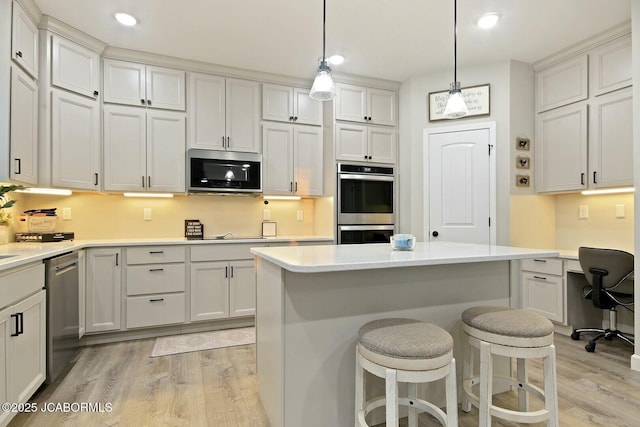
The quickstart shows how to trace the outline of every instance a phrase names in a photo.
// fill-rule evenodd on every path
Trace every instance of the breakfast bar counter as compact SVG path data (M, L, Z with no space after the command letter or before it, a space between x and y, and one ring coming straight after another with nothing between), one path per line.
M354 424L355 347L358 329L368 321L388 317L405 317L428 321L444 328L454 336L454 356L461 361L461 336L460 315L466 308L476 305L509 305L512 281L517 281L517 272L510 266L513 260L559 256L558 252L552 251L489 245L443 242L417 243L413 251L395 251L387 244L257 248L250 250L256 257L257 291L256 323L257 331L257 368L260 381L260 396L272 427L350 426Z

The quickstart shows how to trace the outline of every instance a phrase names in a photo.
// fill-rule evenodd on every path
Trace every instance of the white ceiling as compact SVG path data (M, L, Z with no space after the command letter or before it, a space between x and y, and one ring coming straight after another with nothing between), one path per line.
M150 52L217 64L312 79L318 60L322 55L322 0L34 0L42 11L112 46ZM453 60L453 0L327 0L327 56L340 52L346 59L343 65L334 67L335 71L398 81L451 67ZM533 62L630 19L630 0L458 0L458 63L461 67L510 59ZM497 27L489 31L479 29L474 22L481 14L493 11L503 16ZM132 28L121 27L112 16L116 11L125 11L135 16L140 23Z

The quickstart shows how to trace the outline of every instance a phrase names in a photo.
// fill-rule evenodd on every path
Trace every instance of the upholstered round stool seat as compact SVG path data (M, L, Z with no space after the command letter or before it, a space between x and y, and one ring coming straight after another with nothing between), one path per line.
M462 321L467 343L463 367L462 410L468 412L472 405L479 408L479 427L490 427L492 416L519 423L531 423L546 422L548 426L558 426L557 390L555 366L554 326L546 317L529 310L506 307L480 306L467 309L462 314ZM505 409L492 403L493 383L507 385L518 392L518 410ZM543 374L544 390L528 382L525 360L533 358L543 359ZM516 377L493 375L493 355L517 359ZM544 409L529 411L529 394L544 401ZM479 373L474 368L474 348L479 349Z
M386 426L398 426L398 406L405 406L409 408L409 426L417 427L418 412L426 412L434 416L444 425L457 427L457 398L455 374L455 360L453 356L453 339L447 331L433 324L411 319L396 318L373 320L359 329L356 353L356 379L355 420L357 426L367 426L366 417L372 410L384 406L386 411ZM417 397L417 384L435 381L446 378L446 413L433 403ZM385 380L385 395L366 400L364 385L364 370ZM407 397L398 397L398 383L408 383Z

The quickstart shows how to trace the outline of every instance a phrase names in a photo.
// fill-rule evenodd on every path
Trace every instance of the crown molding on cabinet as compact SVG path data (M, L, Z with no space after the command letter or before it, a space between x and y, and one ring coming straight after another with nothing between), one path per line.
M570 57L582 54L589 50L613 40L631 33L631 21L627 20L612 28L564 49L554 54L533 63L532 66L535 71L554 65Z
M395 91L399 91L401 84L400 82L393 81L364 76L337 72L333 69L332 73L335 82L365 86L373 88L389 90Z
M41 18L42 14L40 10L36 4L34 0L14 0L20 4L25 11L31 18L35 22L39 22Z
M48 15L42 15L39 23L38 28L42 30L47 30L59 35L70 39L79 44L100 54L104 51L107 46L105 43L58 20Z

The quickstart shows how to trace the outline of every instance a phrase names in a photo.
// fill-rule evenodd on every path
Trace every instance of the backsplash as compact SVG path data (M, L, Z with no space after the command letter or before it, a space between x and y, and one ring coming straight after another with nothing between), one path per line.
M204 225L204 236L218 235L230 232L237 236L259 236L262 232L263 209L269 209L270 221L277 221L277 235L282 236L312 236L317 235L330 236L330 230L324 234L314 226L315 200L307 199L292 201L271 201L266 205L261 197L211 195L179 196L169 199L145 198L130 198L114 194L95 194L81 193L66 197L21 194L17 206L16 218L24 209L57 208L58 221L56 231L74 231L77 239L142 238L177 238L184 237L184 219L199 219ZM63 208L71 208L71 220L62 220ZM144 209L151 209L151 220L144 220ZM296 216L300 209L303 213L303 218L300 222ZM17 221L14 221L14 228L18 231Z

